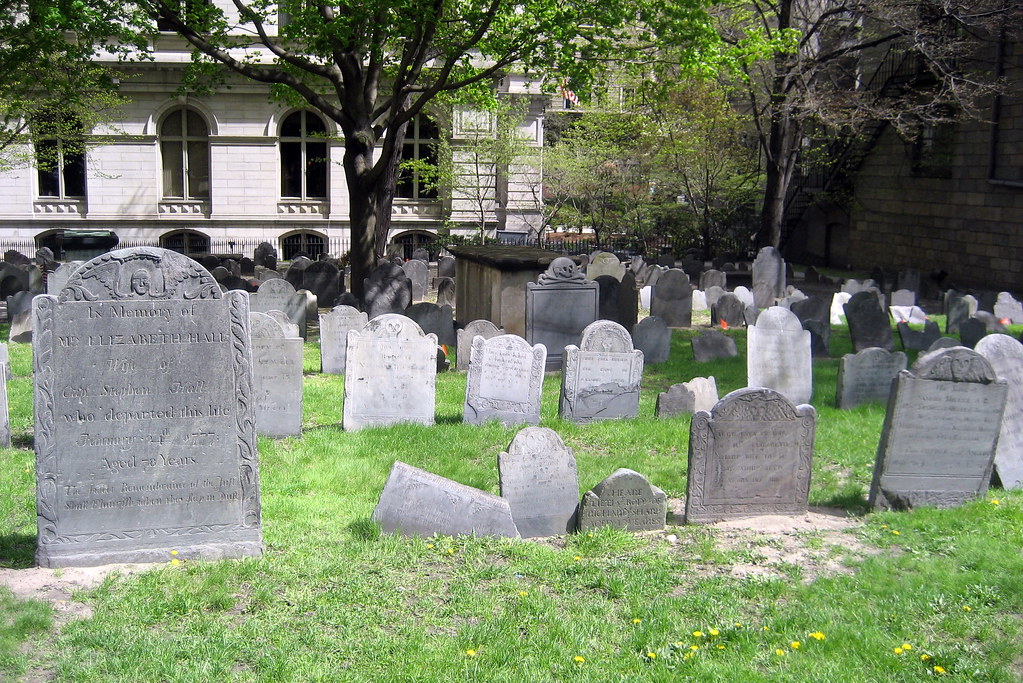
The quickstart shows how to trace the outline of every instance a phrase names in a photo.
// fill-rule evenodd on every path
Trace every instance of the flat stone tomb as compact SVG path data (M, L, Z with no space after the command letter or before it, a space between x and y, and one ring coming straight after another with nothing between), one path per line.
M501 335L487 339L479 335L473 340L463 413L465 423L482 424L489 420L497 420L506 425L525 424L535 425L539 423L546 354L546 349L541 345L532 346L518 335Z
M770 389L747 389L730 392L710 412L698 411L691 421L686 506L686 523L708 523L728 519L770 514L802 514L807 508L816 418L816 412L811 405L795 405L781 394Z
M33 305L37 335L34 354L38 537L36 561L44 567L87 566L126 562L167 562L173 549L182 557L222 558L262 554L258 462L253 411L248 296L245 292L222 292L207 270L183 255L157 248L132 248L105 253L80 267L57 296L39 296Z
M280 437L302 434L303 382L303 342L298 338L288 338L280 324L268 315L259 312L250 314L250 333L252 344L252 365L256 428L258 434L274 437Z
M650 484L644 476L630 469L620 468L583 495L578 511L578 527L580 532L606 526L633 531L660 530L664 528L667 512L667 498L662 490Z
M747 368L748 386L770 388L780 392L795 404L808 403L812 395L812 362L810 333L804 330L798 318L790 310L777 306L771 306L759 315L756 324L748 328L747 353Z
M362 331L352 330L348 333L342 424L344 430L406 422L430 425L434 424L437 362L437 340L434 334L424 334L415 322L401 314L383 314L370 320Z
M958 346L923 354L912 367L898 375L890 399L878 448L869 500L871 507L901 509L921 506L952 507L983 494L988 487L1008 389L1004 379L998 380L989 362L973 350Z
M519 537L508 500L409 465L400 461L395 461L372 516L385 533L395 533L406 536L463 535Z
M250 310L265 313L274 310L283 312L293 324L298 326L299 334L304 340L307 336L307 309L305 296L297 291L292 284L282 278L275 278L261 282L255 294L250 296Z
M319 315L319 334L321 357L321 372L325 374L343 375L345 369L347 345L347 335L350 330L362 330L368 322L368 315L350 306L337 306L327 313Z
M596 420L636 417L638 413L643 362L643 353L633 348L631 337L624 327L611 321L595 321L584 330L579 348L573 345L566 347L558 416L572 421L584 423Z
M579 500L578 477L576 463L572 450L566 446L555 431L543 427L526 427L517 433L506 451L499 454L498 463L501 496L509 502L515 524L521 536L526 538L541 537L570 533L576 529L576 512Z
M840 363L836 391L836 406L840 409L849 409L866 402L887 402L891 388L892 380L907 367L907 358L903 352L892 352L876 347L871 347L854 354L845 354Z
M467 371L470 365L472 345L475 336L481 336L488 339L505 333L504 329L487 320L476 320L468 322L465 327L456 331L456 370L461 371Z
M984 337L976 344L976 351L987 359L998 377L1007 380L1008 391L1006 405L1001 424L994 462L994 469L1003 488L1014 489L1023 487L1023 344L1008 335L1000 334L993 334Z
M543 344L547 349L547 371L561 369L565 347L578 344L584 328L598 319L599 291L597 282L588 281L570 258L560 257L553 260L547 270L538 278L539 282L526 284L526 339L531 344Z

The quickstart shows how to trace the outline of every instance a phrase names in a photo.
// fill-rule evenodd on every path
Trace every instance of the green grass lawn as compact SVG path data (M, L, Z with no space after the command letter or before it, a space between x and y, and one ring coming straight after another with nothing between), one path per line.
M437 424L341 431L342 378L320 375L316 344L306 345L303 436L279 440L259 439L265 555L257 560L172 562L130 575L110 575L99 588L74 595L92 609L92 617L56 626L49 604L17 600L0 588L0 679L79 681L808 681L1021 680L1023 664L1023 494L998 490L959 509L869 513L864 505L885 410L876 404L840 412L833 407L839 356L852 350L847 335L834 328L831 359L814 362L814 402L818 415L810 504L854 515L846 531L797 530L732 537L719 528L669 524L665 531L632 535L607 529L563 539L406 538L382 535L369 519L393 461L399 460L498 494L497 457L517 431L494 424L479 427L460 424L466 376L450 372L437 377ZM640 471L678 503L685 493L689 418L654 419L656 393L695 376L715 375L720 395L745 386L745 332L733 329L740 357L706 364L694 363L689 341L695 330L675 332L671 361L645 368L640 418L587 425L568 424L557 419L558 374L546 378L541 425L553 428L575 452L583 491L621 466ZM8 384L15 447L0 453L0 568L30 568L35 546L35 499L30 348L11 346L14 379ZM794 543L818 559L813 567L797 562L771 563L780 548Z

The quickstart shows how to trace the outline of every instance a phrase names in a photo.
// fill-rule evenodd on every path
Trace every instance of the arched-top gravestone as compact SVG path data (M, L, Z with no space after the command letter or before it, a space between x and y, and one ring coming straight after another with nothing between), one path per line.
M1003 488L1014 489L1023 487L1023 344L1010 336L1002 334L993 334L984 337L977 344L975 350L989 362L998 377L1006 380L1008 389L1006 405L1002 418L994 462L995 471Z
M106 253L82 265L58 294L38 296L33 304L36 334L34 354L38 538L36 562L48 567L167 561L173 548L182 557L222 558L262 554L259 483L251 376L248 297L239 291L223 294L207 270L183 255L157 248L131 248Z
M879 347L890 351L895 349L889 317L882 308L875 293L862 291L852 295L843 308L855 352L871 347Z
M907 367L906 355L902 352L891 352L878 347L869 347L855 354L845 354L840 363L836 391L836 406L840 409L850 409L865 402L886 402L889 397L892 381L897 375Z
M643 352L633 348L631 337L624 327L611 321L598 320L584 329L579 346L571 345L565 348L565 365L563 369L559 416L577 423L638 416L640 389L643 365Z
M577 468L573 452L552 429L541 427L526 427L516 434L505 452L499 453L498 464L501 496L509 501L516 527L523 538L562 535L574 531L576 526L576 513L579 497Z
M252 345L252 364L256 427L258 434L274 437L281 437L301 434L303 395L303 343L297 336L287 337L283 325L266 313L250 312L250 334Z
M1004 379L998 379L990 363L979 353L957 345L922 355L910 370L900 372L894 383L878 448L869 500L871 507L900 509L921 506L952 507L983 494L988 488L1008 388Z
M636 325L632 333L632 337L635 348L643 352L645 364L666 362L669 358L671 347L672 331L658 316L647 316Z
M474 320L466 324L464 328L456 331L456 370L461 371L467 371L471 360L471 350L474 337L478 335L488 339L505 333L504 329L497 326L489 320Z
M808 403L812 395L812 359L810 343L810 333L804 330L798 318L789 310L778 306L771 306L758 316L756 324L748 328L747 351L747 386L769 388L780 392L795 404Z
M683 271L679 269L670 269L661 274L652 290L650 306L650 314L661 318L668 327L690 327L692 323L692 288L689 276Z
M708 412L700 411L693 416L690 429L686 507L686 523L708 523L727 519L769 514L803 514L807 509L816 421L816 412L811 405L795 405L781 394L766 388L748 388L730 392Z
M785 295L786 277L785 263L777 249L769 245L760 250L752 265L752 283L754 288L759 284L766 285L773 294L773 298L780 298Z
M386 313L394 313L401 314L412 302L412 284L401 267L391 263L384 263L373 270L364 282L364 309L370 319Z
M402 269L412 284L412 299L413 303L423 302L428 289L429 279L429 267L426 261L413 258L403 264Z
M541 345L532 346L518 335L499 335L488 338L477 335L473 340L463 411L463 421L470 424L482 424L489 420L498 420L506 425L525 424L539 424L546 354L546 349Z
M543 344L547 349L547 370L556 370L561 368L565 347L577 344L584 328L598 319L598 284L587 280L571 258L558 257L551 262L547 270L538 277L538 282L526 283L526 308L525 312L526 338L530 344Z
M307 309L305 296L297 292L292 284L281 278L275 278L261 282L254 295L250 295L250 307L252 311L265 313L274 310L283 312L292 324L298 326L299 336L306 338Z
M437 338L439 344L451 347L455 346L456 342L453 317L453 308L449 305L440 306L431 302L422 302L410 305L403 314L415 321L425 333L433 333Z
M321 356L321 372L325 374L344 375L348 332L354 329L359 330L363 329L368 321L367 313L356 310L353 306L335 306L329 313L319 315L320 328L319 332Z
M608 252L597 252L591 257L586 269L586 278L590 280L596 280L601 276L609 276L620 282L626 271L626 267L615 254Z
M319 261L311 264L305 269L303 277L303 288L308 290L317 298L317 308L323 308L330 307L344 289L339 268L329 261Z

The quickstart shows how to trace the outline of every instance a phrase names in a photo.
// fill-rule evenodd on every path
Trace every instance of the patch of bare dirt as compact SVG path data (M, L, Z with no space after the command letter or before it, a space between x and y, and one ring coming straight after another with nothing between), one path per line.
M0 585L7 587L19 598L47 601L53 605L58 626L72 620L89 618L93 612L87 604L72 599L76 591L96 588L109 574L116 573L127 575L151 568L153 564L112 564L94 567L80 567L57 569L37 567L25 569L0 569Z

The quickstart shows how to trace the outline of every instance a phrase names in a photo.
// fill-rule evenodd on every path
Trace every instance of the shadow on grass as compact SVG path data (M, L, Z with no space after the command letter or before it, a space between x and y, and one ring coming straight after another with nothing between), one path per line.
M355 520L347 525L346 529L355 539L365 541L373 541L379 538L381 533L381 526L369 518L362 518Z
M34 435L29 433L19 433L15 434L12 434L12 447L32 449L34 448Z
M29 568L35 566L36 535L20 534L14 534L0 535L0 568L19 569Z
M836 494L829 498L815 502L815 507L834 508L843 510L851 516L863 516L871 511L863 492L859 490L846 490Z

